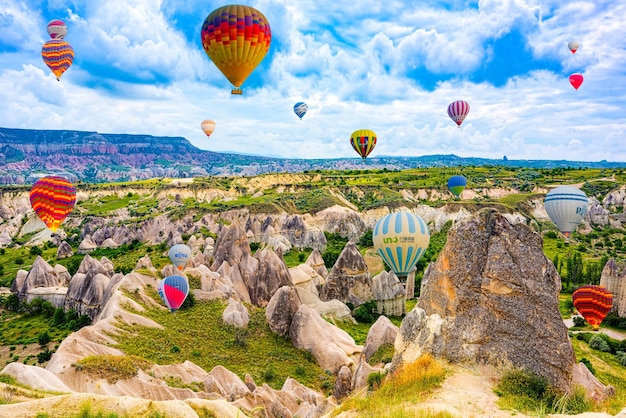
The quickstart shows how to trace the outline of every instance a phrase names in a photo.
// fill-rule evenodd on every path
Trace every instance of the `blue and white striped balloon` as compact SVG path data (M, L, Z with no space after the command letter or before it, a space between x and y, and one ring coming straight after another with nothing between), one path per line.
M294 105L294 112L301 120L308 110L308 105L303 102L299 102Z
M373 239L374 247L378 253L389 267L394 271L397 276L404 277L413 269L420 258L422 257L429 245L430 235L428 227L424 220L418 216L408 212L401 211L392 213L378 220L373 230Z
M583 220L588 208L588 198L584 192L572 186L560 186L550 191L546 196L544 203L545 210L550 218L561 232L567 237L575 230L579 223Z

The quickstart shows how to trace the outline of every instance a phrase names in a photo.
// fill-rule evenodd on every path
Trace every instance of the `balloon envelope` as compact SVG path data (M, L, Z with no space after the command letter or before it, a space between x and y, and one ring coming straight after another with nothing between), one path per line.
M611 309L612 305L612 294L605 288L601 286L591 285L584 285L575 290L572 296L574 306L578 311L593 328L597 329Z
M201 128L208 138L214 132L215 128L215 122L212 120L204 120L201 124Z
M571 233L582 220L587 211L588 203L588 198L584 192L572 186L560 186L550 191L546 196L544 203L545 210L550 218L561 232L568 238Z
M188 261L191 255L191 249L187 245L183 244L176 244L170 248L168 255L172 263L180 270L182 270Z
M463 100L457 100L449 104L447 111L450 118L460 127L460 126L469 112L470 108L469 104Z
M301 120L308 110L308 105L303 102L299 102L294 105L294 112Z
M47 176L36 181L30 192L30 201L33 209L50 230L54 233L69 213L73 210L76 200L76 190L72 183L60 176Z
M42 48L42 58L44 62L56 76L57 80L60 80L60 78L63 74L72 64L74 57L74 51L69 43L61 39L52 39L46 42Z
M187 281L184 277L178 276L169 276L158 282L157 290L161 298L168 309L173 312L180 308L180 306L184 303L189 291L189 286Z
M361 129L353 132L350 138L350 142L354 150L364 159L369 155L374 148L377 141L377 137L375 133L371 130L365 129Z
M47 26L47 31L51 39L64 39L67 33L67 26L62 20L58 19L54 19L49 22Z
M575 40L573 40L568 43L568 47L572 53L576 53L576 52L579 48L579 42Z
M466 187L467 181L465 177L461 175L455 175L450 177L447 183L448 188L457 198Z
M399 277L405 277L415 266L418 261L423 255L428 247L430 236L428 227L424 221L418 216L408 212L402 211L389 214L378 220L373 230L373 243L375 249L385 262L395 273Z
M228 5L219 8L210 13L204 21L201 31L201 40L204 50L211 60L224 75L236 88L233 93L241 94L240 87L252 72L260 63L268 52L271 40L271 32L269 23L261 12L249 6L237 5Z
M575 74L570 75L569 79L570 83L577 91L583 82L584 78L583 75L575 73Z

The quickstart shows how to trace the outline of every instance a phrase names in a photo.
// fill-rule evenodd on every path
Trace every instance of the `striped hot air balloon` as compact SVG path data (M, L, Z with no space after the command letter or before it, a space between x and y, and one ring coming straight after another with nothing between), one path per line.
M33 209L50 230L54 233L63 221L73 209L76 201L76 188L66 179L59 176L47 176L36 181L30 192L30 201Z
M41 54L44 62L56 76L57 80L60 80L60 78L64 73L72 64L74 57L74 51L69 43L61 39L51 39L43 45Z
M578 225L583 219L587 211L588 205L588 198L584 192L572 186L560 186L550 191L546 196L544 203L545 210L550 218L561 232L568 238Z
M49 22L47 26L47 31L51 39L64 39L67 33L67 26L62 20L58 19L54 19Z
M294 106L294 112L301 120L308 110L308 106L306 103L302 102L297 102Z
M464 176L460 175L455 175L450 177L447 183L448 189L458 198L467 185L467 180Z
M271 29L268 21L262 13L252 7L241 5L227 5L212 11L205 20L201 29L201 42L206 53L214 64L235 87L231 94L242 94L241 86L255 68L259 65L266 55L269 49L271 41Z
M470 110L470 107L467 101L461 100L457 100L449 104L447 111L449 116L458 126L460 129L460 126L466 117Z
M368 158L367 157L375 147L377 141L377 137L375 133L371 130L365 129L361 129L353 132L350 138L350 142L354 150L364 159Z
M398 277L404 278L415 266L418 261L423 255L428 247L430 238L429 230L427 224L418 216L406 211L401 211L389 214L378 220L373 230L373 241L374 247L378 253L389 267L393 270Z
M575 290L572 296L573 304L576 309L596 331L604 319L611 309L612 305L612 294L605 287L594 285L584 285Z
M157 290L164 303L171 312L178 310L184 302L189 292L189 286L187 281L184 277L178 276L169 276L159 281L157 286Z
M214 121L212 120L207 120L209 119L202 121L201 126L201 128L207 137L211 137L209 136L214 132L216 125Z

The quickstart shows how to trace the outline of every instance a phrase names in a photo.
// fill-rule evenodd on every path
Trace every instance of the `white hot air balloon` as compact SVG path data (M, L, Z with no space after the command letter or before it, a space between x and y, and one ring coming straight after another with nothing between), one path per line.
M173 264L180 270L182 270L189 259L191 255L191 249L187 245L183 244L176 244L170 248L169 253L169 257Z
M576 53L576 52L580 47L579 41L573 40L568 43L568 47L572 53Z
M560 186L550 191L546 196L544 203L545 209L550 218L561 232L567 237L575 230L579 223L583 220L588 208L588 198L584 192L572 186Z

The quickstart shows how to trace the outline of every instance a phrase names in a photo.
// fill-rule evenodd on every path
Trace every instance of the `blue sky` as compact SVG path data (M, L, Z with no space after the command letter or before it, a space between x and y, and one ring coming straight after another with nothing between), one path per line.
M268 0L240 2L259 9L271 23L272 41L268 55L243 85L244 96L230 96L231 85L203 52L199 30L209 12L229 2L189 0L32 0L26 1L0 0L0 22L4 28L0 43L0 99L4 104L0 126L9 128L66 129L164 136L184 136L199 148L220 152L230 151L291 158L358 157L349 144L350 133L358 129L373 129L379 140L370 157L381 155L416 156L442 153L491 158L626 161L626 36L621 19L626 15L626 2L541 0L421 1ZM67 39L77 55L72 66L58 83L41 58L41 46L48 40L47 21L62 18L68 25ZM468 101L472 109L459 130L448 116L447 105L458 98ZM568 76L577 71L586 77L578 92L569 85ZM200 122L212 118L217 128L209 139L201 132ZM310 106L302 121L293 113L293 105L301 100ZM582 48L572 55L566 44L575 38Z

